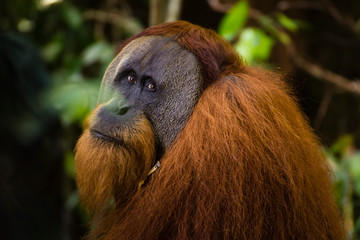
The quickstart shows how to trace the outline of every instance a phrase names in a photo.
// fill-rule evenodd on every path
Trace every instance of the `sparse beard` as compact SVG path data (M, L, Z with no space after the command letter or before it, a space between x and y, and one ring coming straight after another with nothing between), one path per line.
M125 136L124 146L95 137L91 134L89 129L86 129L80 138L77 144L75 157L76 177L80 198L84 206L91 215L100 214L108 210L110 206L110 202L114 199L115 206L123 203L129 200L136 190L138 185L141 180L145 179L150 168L154 161L155 155L155 143L152 131L149 123L145 120L138 124L137 130L131 133L127 132Z

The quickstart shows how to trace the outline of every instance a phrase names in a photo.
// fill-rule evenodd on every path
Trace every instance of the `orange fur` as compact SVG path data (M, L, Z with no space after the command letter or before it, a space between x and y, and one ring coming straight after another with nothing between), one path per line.
M77 173L76 178L81 199L90 214L99 217L106 213L112 206L110 201L114 200L117 207L127 201L128 199L136 189L138 183L145 178L153 163L155 158L155 142L153 132L150 124L144 115L133 121L133 126L127 129L123 132L117 132L112 135L122 138L126 146L122 146L109 142L105 142L92 136L87 128L77 143L75 159ZM94 121L97 110L96 109L87 121Z
M292 98L292 93L278 74L263 70L244 66L239 58L229 45L213 32L185 22L176 22L153 27L146 30L133 38L149 35L175 35L175 40L197 56L203 71L204 83L204 91L187 124L161 159L161 168L153 174L147 185L139 191L130 193L125 201L115 200L115 207L105 213L92 233L92 238L109 240L118 239L241 239L248 240L267 239L286 240L290 239L341 240L346 238L339 213L334 202L331 189L330 172L319 146L318 141ZM129 184L133 188L139 179L146 175L149 167L131 169L128 164L133 156L118 157L119 149L109 144L100 145L87 136L86 130L85 135L80 139L77 149L77 167L79 188L84 201L93 209L102 209L113 195L117 196L122 189L113 187L107 179L116 179L130 171L138 171L141 176L134 179L124 179L120 185ZM153 140L147 141L144 136L153 135L148 132L152 128L141 126L145 133L127 133L126 136L142 139L137 150L148 149L142 156L147 164L153 158ZM94 167L90 161L94 161Z
M103 219L95 233L98 239L269 239L331 239L336 240L345 239L340 217L333 200L328 167L325 162L317 141L293 100L288 96L289 90L276 74L249 68L246 72L223 78L205 90L191 118L173 146L161 160L162 166L144 189L136 194L125 208L118 208Z

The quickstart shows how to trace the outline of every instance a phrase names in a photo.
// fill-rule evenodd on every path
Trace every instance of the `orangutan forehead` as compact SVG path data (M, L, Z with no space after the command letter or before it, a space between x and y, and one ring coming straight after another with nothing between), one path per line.
M154 53L158 53L155 55L161 55L161 53L164 53L174 51L175 51L182 48L181 47L178 43L176 43L173 37L165 36L157 36L153 35L155 36L146 36L135 39L125 46L119 54L118 56L122 58L123 58L130 53L132 55L136 55L140 58L145 57L143 56L148 56L150 52L156 54Z
M158 74L163 77L167 69L181 69L184 75L187 71L198 72L199 66L197 59L194 55L176 42L173 37L163 36L146 36L135 39L122 49L122 50L114 60L109 68L114 70L118 73L128 69L133 69L140 72L155 74ZM190 66L191 70L183 66Z

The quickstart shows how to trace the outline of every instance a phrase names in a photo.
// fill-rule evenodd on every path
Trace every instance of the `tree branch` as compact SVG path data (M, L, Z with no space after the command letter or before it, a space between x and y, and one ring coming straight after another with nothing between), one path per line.
M320 80L326 81L331 83L342 89L350 92L355 93L360 95L360 81L352 81L338 74L328 70L303 58L296 50L294 45L291 43L285 46L288 54L293 60L296 66Z
M324 8L322 4L318 2L304 1L280 1L279 3L278 1L276 8L281 11L284 11L298 9L296 10L303 9L311 9L320 10L324 10Z
M112 25L116 26L132 35L134 35L142 31L144 29L143 28L139 22L134 18L130 16L126 15L126 16L121 13L115 13L99 10L88 10L84 12L84 18L90 20L94 20L100 22L114 24Z
M322 0L322 1L324 5L335 20L336 20L341 24L345 26L349 29L356 35L358 34L357 28L356 26L356 22L348 16L343 16L340 12L334 5L330 0Z
M165 20L166 22L170 22L175 21L180 19L181 12L182 8L182 0L170 0L168 4L167 13L167 15Z
M325 116L328 111L330 104L331 101L334 94L333 91L333 86L330 86L330 84L328 84L325 89L321 102L316 115L314 119L314 128L318 130L319 130Z
M229 3L223 3L218 0L207 0L207 1L209 5L213 10L218 12L225 13L232 8L233 4Z
M164 15L165 5L164 0L150 0L149 5L150 3L149 14L149 26L157 25L158 24L163 23L165 18Z

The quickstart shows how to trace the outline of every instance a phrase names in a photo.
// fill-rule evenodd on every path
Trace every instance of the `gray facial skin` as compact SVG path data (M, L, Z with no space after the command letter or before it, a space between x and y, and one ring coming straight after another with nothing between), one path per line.
M104 76L101 87L99 102L104 106L99 110L95 126L98 131L108 133L115 129L120 131L126 127L131 127L139 115L147 117L152 125L155 135L157 143L161 149L167 149L183 127L189 118L197 102L201 92L202 86L202 78L199 64L195 56L175 42L171 37L155 36L147 36L136 39L127 45L118 55L109 66Z

